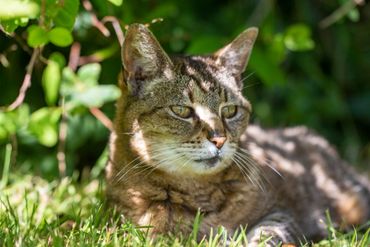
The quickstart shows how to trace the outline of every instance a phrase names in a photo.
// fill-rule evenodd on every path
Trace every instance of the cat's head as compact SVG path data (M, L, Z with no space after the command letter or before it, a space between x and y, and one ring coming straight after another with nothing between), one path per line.
M231 164L241 135L247 127L251 108L250 104L242 95L242 86L241 75L245 69L255 40L259 31L255 28L250 28L244 31L232 42L213 54L202 56L186 56L169 58L153 35L143 24L133 24L128 28L122 51L122 58L124 70L124 82L122 86L123 96L126 102L121 113L119 124L126 125L125 130L131 132L130 147L134 153L138 154L142 162L161 170L170 173L193 175L215 174Z

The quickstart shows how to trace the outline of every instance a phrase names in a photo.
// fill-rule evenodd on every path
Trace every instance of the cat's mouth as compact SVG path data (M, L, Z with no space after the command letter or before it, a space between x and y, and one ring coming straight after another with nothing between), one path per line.
M193 161L201 163L208 165L206 166L212 167L216 166L216 163L217 165L220 160L221 162L221 157L218 155L215 156L210 158L202 159L197 159Z

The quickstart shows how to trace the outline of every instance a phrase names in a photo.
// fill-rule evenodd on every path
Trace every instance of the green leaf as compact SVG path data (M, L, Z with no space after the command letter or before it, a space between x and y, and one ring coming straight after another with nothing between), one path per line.
M275 85L280 85L285 83L286 81L286 77L283 71L275 61L271 59L265 51L256 46L253 50L248 67L249 68L253 71L255 71L258 76L265 84L270 86Z
M284 43L287 49L294 51L305 51L313 49L315 45L314 41L311 38L311 31L309 27L307 25L303 24L297 24L290 26L286 31L284 38Z
M0 20L10 20L25 17L32 19L32 18L36 18L39 12L39 7L36 3L28 1L12 0L0 0Z
M90 63L92 64L87 64L83 66L79 69L77 74L79 78L79 80L87 85L92 86L97 85L101 70L101 68L100 64L96 63Z
M354 8L350 11L349 11L347 15L349 19L353 22L358 22L360 17L360 14L357 8Z
M54 146L57 142L58 138L58 122L61 116L62 111L60 108L56 108L44 107L32 113L30 118L29 129L36 137L41 144L45 146L50 147Z
M0 21L0 24L6 33L9 35L15 31L18 26L18 24L16 22L17 18L16 20L10 20L4 21Z
M94 86L87 89L81 92L76 92L74 93L72 98L71 98L74 104L78 105L82 105L86 107L100 107L105 103L112 101L115 101L120 95L120 91L116 86L112 85L97 85L99 86Z
M48 43L49 41L47 31L40 27L36 25L31 25L33 26L28 27L27 32L28 30L28 35L27 42L29 46L33 47L33 48L42 46Z
M120 95L120 91L117 86L111 85L98 85L98 80L101 70L101 66L96 63L83 65L78 71L76 76L70 69L65 68L63 71L63 77L62 81L61 94L66 97L67 107L69 110L74 109L81 106L86 107L99 107L107 102L116 100Z
M71 31L73 27L78 13L79 7L79 0L64 0L60 10L58 11L56 16L53 20L56 26L59 27L63 27Z
M19 129L23 128L28 124L29 114L29 109L28 105L24 104L23 103L20 107L13 111L10 111L6 112L0 111L0 141L4 140L10 136L15 134Z
M117 6L123 5L122 4L123 0L108 0L108 1Z
M65 58L62 54L58 52L55 52L50 55L49 60L51 60L57 63L60 68L63 68L66 64Z
M42 84L45 94L45 99L48 105L54 105L56 102L58 98L59 89L61 78L61 70L65 63L65 60L63 56L59 53L53 53L50 57L48 61L48 64L43 73L42 78Z
M64 47L68 46L73 42L73 38L71 33L68 29L61 27L55 27L57 28L53 28L48 34L48 35L50 42L57 46Z

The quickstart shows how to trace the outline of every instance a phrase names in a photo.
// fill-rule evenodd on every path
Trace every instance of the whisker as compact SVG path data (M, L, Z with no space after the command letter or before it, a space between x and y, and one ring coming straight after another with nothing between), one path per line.
M240 80L240 84L241 83L248 79L256 73L254 72L252 72Z
M116 135L127 135L131 136L135 134L135 132L115 132Z
M264 178L263 174L260 171L256 165L256 164L249 160L244 156L237 152L236 152L234 157L240 161L240 165L244 167L244 168L250 176L248 176L253 184L257 184L258 187L263 191L265 191L264 184L261 180L261 178Z
M278 175L283 178L283 175L274 167L267 162L266 161L262 163L272 170ZM244 153L248 156L250 157L252 156L250 152L247 150L239 147L238 149ZM271 160L270 161L271 163Z
M247 174L242 165L240 165L239 161L234 157L232 157L233 162L235 163L240 170L243 176L243 177L248 184L248 181L252 183L254 186L254 184L253 180L249 177L249 174Z
M153 171L162 165L165 165L167 163L172 163L178 160L184 156L186 155L179 153L178 154L171 157L166 158L168 159L163 159L159 161L152 165L151 164L151 168L152 168L150 172L149 172L144 176L149 176Z
M140 156L137 156L137 157L128 163L123 165L121 170L115 175L114 180L118 179L118 181L116 182L122 181L125 176L133 169L139 165L143 163L143 161L140 161ZM138 163L131 166L130 165L139 160L139 162ZM127 168L129 169L126 169Z
M129 172L139 168L145 162L144 160L140 160L141 156L139 156L132 161L126 165L125 164L120 172L125 170L125 168L130 167L121 175L120 175L117 181L118 182L123 180L123 178L129 174ZM156 158L164 155L166 154L160 153L155 154L155 151L153 151L149 153L149 156L151 156L151 158ZM131 166L130 165L134 162L138 160L139 160L141 161Z

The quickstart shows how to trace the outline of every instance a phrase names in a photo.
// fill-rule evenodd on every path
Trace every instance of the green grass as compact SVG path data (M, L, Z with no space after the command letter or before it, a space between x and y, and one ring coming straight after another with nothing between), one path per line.
M3 183L0 187L0 246L208 246L222 246L226 241L227 233L221 228L209 238L197 243L195 239L197 238L196 230L200 219L195 221L194 226L195 231L189 237L175 236L175 235L163 237L153 240L147 237L147 228L137 228L127 222L117 213L107 208L104 202L104 180L90 178L78 183L74 177L68 177L61 180L51 182L35 176L15 173L9 175L7 184ZM329 227L330 238L322 241L314 246L354 246L365 247L370 246L369 230L362 230L362 235L356 230L348 234L342 234ZM247 242L244 231L243 232L229 242L230 246L239 246Z

